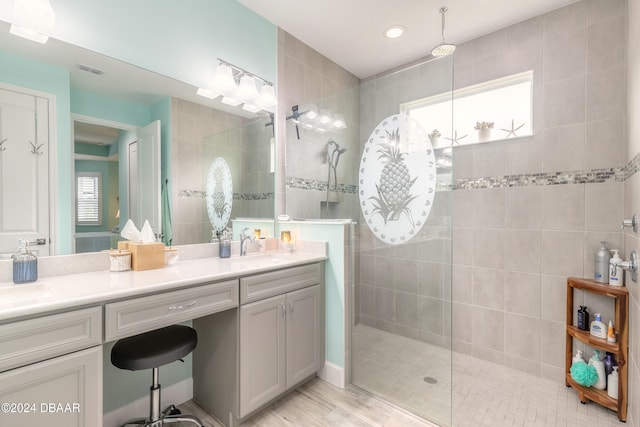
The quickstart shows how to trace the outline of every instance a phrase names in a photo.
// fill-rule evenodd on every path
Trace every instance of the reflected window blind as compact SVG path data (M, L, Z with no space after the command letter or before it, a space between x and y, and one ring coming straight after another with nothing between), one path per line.
M76 221L77 225L102 225L102 188L101 184L102 178L101 173L97 172L83 172L76 174Z

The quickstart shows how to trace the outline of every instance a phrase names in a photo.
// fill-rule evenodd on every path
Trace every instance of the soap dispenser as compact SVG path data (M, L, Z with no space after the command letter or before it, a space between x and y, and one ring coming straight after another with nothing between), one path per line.
M17 284L33 282L37 280L37 258L29 249L29 241L20 238L17 253L12 256L13 262L13 282Z
M226 230L221 233L219 241L219 257L222 258L229 258L231 254L231 243L228 237L228 233Z
M612 250L613 256L609 262L609 285L616 286L622 286L624 279L624 272L620 266L619 268L619 264L623 262L618 253L618 250Z

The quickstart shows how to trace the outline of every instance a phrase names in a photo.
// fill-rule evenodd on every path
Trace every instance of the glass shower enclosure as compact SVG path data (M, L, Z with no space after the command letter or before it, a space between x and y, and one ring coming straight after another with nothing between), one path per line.
M387 75L366 80L351 90L298 107L286 120L286 212L293 218L320 219L350 219L352 223L351 285L347 299L350 323L347 335L347 376L350 384L441 426L450 426L452 417L451 286L453 157L452 146L455 136L452 128L453 56L427 61ZM417 114L422 106L441 103L440 115Z

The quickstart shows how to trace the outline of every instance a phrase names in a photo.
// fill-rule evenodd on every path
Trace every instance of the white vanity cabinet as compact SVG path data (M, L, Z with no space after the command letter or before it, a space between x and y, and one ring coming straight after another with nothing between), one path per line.
M27 427L42 425L57 427L100 427L102 423L102 307L93 307L79 310L8 323L0 325L0 413L0 426Z
M322 356L320 352L322 345L321 323L322 295L320 284L246 305L240 307L240 418L248 415L303 380L316 373L321 367Z
M199 344L194 353L194 370L202 373L194 378L194 398L228 427L234 426L259 409L320 370L324 362L324 264L320 262L240 278L240 308L232 315L225 313L194 321L194 327L199 331Z

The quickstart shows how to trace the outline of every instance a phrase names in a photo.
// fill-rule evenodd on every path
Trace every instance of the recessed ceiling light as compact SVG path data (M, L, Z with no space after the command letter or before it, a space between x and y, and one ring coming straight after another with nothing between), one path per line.
M400 25L392 25L386 29L384 33L385 37L390 38L388 39L393 39L401 37L405 32L406 28Z

